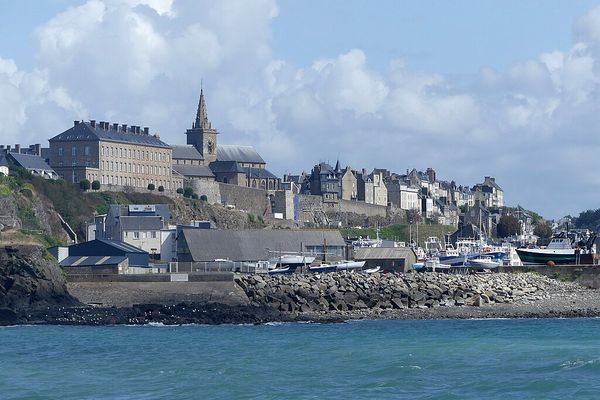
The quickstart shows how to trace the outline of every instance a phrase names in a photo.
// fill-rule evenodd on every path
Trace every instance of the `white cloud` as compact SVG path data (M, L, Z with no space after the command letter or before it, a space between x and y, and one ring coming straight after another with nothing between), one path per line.
M149 126L170 143L181 143L193 118L202 78L208 99L209 117L221 133L221 143L248 143L257 146L277 174L308 169L317 161L337 159L356 168L381 166L403 172L408 167L437 167L440 176L472 184L484 174L496 175L507 191L507 199L556 212L561 208L585 207L578 204L564 205L572 196L557 189L557 182L570 181L572 170L587 169L587 158L576 156L585 149L600 145L595 133L600 113L598 60L600 56L600 6L575 21L573 47L562 51L553 49L517 62L504 72L482 65L479 76L465 84L437 73L413 70L402 60L390 60L388 68L380 72L370 65L368 49L352 49L318 59L302 69L285 60L275 59L271 49L271 26L279 11L274 0L247 1L91 0L65 10L37 28L33 35L36 65L32 71L21 71L11 59L0 59L0 115L3 121L0 134L5 141L42 141L68 128L72 119L89 118ZM586 175L587 191L599 190L597 181ZM546 193L553 193L559 204L553 207L543 200ZM531 191L531 181L540 186Z

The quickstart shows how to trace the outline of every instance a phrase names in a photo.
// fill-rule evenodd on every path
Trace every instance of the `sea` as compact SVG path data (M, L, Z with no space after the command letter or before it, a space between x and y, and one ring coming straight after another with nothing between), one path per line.
M148 325L144 326L21 326L0 328L0 399L378 399L600 399L600 319L576 319L546 319L351 321L333 324L303 323L276 323L263 325L179 326Z

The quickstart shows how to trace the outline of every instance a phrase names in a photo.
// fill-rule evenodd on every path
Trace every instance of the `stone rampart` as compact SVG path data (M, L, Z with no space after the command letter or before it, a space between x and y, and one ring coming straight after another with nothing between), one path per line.
M237 209L246 211L258 215L263 216L271 214L271 209L270 200L268 195L268 191L260 189L246 187L222 183L218 183L221 197L222 203L226 205L233 205Z
M186 179L184 185L186 187L191 187L194 191L199 197L203 195L207 196L207 202L210 204L221 204L222 201L221 196L220 187L218 182L206 180L198 179Z

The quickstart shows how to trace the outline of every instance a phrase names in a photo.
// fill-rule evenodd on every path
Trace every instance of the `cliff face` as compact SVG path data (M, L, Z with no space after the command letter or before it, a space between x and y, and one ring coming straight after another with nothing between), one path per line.
M63 273L59 266L45 251L42 247L31 245L23 245L19 246L8 246L0 248L0 325L16 323L20 314L36 309L47 307L72 306L80 304L67 291Z

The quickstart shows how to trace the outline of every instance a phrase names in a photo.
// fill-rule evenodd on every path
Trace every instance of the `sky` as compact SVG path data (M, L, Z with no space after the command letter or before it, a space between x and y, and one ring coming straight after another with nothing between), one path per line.
M600 1L512 0L451 1L265 0L81 0L21 1L1 0L0 5L0 144L39 144L69 128L75 120L99 120L145 126L171 144L185 143L185 131L194 120L201 83L206 96L209 118L220 133L218 143L254 145L267 162L268 169L277 174L308 172L318 161L337 162L358 169L384 168L401 173L409 169L436 168L438 178L471 186L492 175L505 192L506 205L521 205L551 219L600 207L600 175L595 171L600 148Z

